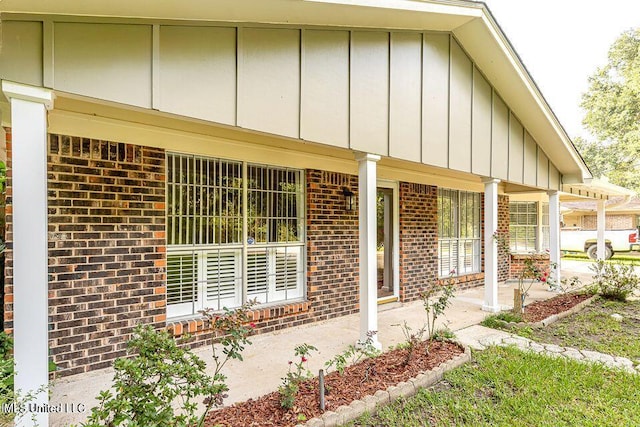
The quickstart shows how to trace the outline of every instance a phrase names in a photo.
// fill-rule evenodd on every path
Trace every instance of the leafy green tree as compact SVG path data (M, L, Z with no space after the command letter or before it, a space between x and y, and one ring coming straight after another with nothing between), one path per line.
M594 175L607 175L613 183L635 189L640 191L640 176L637 172L640 162L640 28L635 28L624 32L612 45L608 54L608 63L596 71L589 79L589 90L583 95L582 106L586 112L583 122L589 131L596 137L596 141L577 140L577 146Z

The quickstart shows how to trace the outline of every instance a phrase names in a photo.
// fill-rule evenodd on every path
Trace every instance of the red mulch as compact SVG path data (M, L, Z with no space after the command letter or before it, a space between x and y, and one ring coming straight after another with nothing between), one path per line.
M550 299L542 301L538 301L525 306L523 320L531 323L538 322L551 316L568 310L583 301L591 297L589 294L581 294L570 293L566 294L562 294Z
M464 352L459 345L449 342L433 341L428 356L423 343L415 350L408 365L403 364L408 350L392 350L372 359L368 359L346 368L342 376L335 371L325 376L325 383L329 392L326 396L326 410L334 410L342 405L347 405L356 400L417 376L421 372L428 371ZM244 426L294 426L302 422L298 417L300 413L307 420L322 414L318 407L318 379L314 378L302 384L295 400L297 406L290 410L281 409L278 392L273 392L264 396L214 411L207 416L206 426L218 425L231 427Z

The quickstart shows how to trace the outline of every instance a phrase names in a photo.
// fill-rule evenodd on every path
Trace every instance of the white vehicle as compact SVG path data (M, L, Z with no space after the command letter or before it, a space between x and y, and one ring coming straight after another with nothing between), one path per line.
M597 259L597 230L562 229L560 235L560 245L562 251L571 252L586 252L591 259ZM639 246L638 229L628 229L626 230L605 230L605 258L609 259L617 252L627 252L632 250L634 246Z

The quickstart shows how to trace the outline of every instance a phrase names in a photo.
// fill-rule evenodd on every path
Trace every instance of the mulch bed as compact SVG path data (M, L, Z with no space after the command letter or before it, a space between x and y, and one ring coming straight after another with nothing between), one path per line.
M417 376L421 372L428 371L464 352L463 348L454 343L441 341L432 341L429 354L426 354L425 343L421 343L413 353L409 365L405 364L407 351L399 349L388 351L375 358L368 359L346 368L341 376L335 371L325 376L325 383L329 392L326 396L326 410L334 410L342 405L347 405L356 400ZM322 414L318 406L318 379L314 378L302 384L295 400L296 406L291 410L286 410L281 407L279 393L273 392L257 399L253 399L214 411L207 416L206 426L294 426Z
M525 306L523 320L530 323L539 322L551 316L568 310L585 300L589 299L593 295L585 294L568 293L566 294L562 294L548 300L538 301Z

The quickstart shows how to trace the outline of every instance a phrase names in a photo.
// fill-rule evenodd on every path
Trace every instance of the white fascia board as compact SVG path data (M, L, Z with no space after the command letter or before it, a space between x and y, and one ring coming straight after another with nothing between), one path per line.
M478 17L482 16L482 6L479 4L472 4L468 2L433 2L410 0L301 0L305 2L368 7L381 8L393 10L400 10L441 14L452 15L458 15L472 17Z
M389 28L434 31L449 31L480 15L483 5L474 1L460 0L241 0L216 0L212 2L189 0L170 2L115 0L108 2L79 2L75 0L57 0L53 3L40 0L1 0L2 12L11 14L13 19L27 19L34 16L64 16L73 20L87 17L105 19L140 19L192 21L245 22L272 24Z
M563 175L568 173L587 178L591 176L590 172L557 118L509 41L487 8L484 7L482 16L453 30L453 33L492 84L543 149ZM554 144L562 143L562 150L558 150Z

